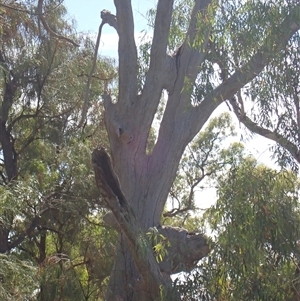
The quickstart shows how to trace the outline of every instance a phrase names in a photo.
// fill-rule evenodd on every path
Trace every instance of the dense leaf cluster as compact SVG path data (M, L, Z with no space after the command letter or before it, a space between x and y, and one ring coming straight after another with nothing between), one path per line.
M91 66L94 49L94 44L88 36L76 36L80 44L78 48L64 40L57 39L49 34L36 13L36 1L24 1L20 4L13 1L5 1L0 6L1 13L0 26L0 134L0 234L1 268L0 300L98 300L103 294L110 271L115 247L113 242L116 238L114 232L103 225L101 217L105 211L95 185L91 164L91 152L101 138L105 146L107 140L103 125L103 109L100 99L104 86L113 81L115 71L113 63L110 59L99 57L92 81L89 97L89 109L86 123L82 127L78 127L83 103L83 93ZM57 1L44 1L43 9L49 26L61 36L75 37L75 26L65 19L66 8Z

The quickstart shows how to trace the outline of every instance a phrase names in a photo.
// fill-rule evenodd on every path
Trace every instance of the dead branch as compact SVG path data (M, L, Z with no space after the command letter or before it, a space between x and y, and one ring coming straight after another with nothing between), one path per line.
M94 54L92 62L92 66L89 74L85 92L84 101L83 107L82 108L81 119L78 125L78 128L82 126L86 119L87 113L89 106L89 96L90 88L92 77L96 67L98 53L100 42L102 29L104 25L104 24L108 24L113 27L117 30L117 23L116 16L115 16L108 11L104 9L101 13L101 15L102 21L99 27L96 43L95 48ZM105 87L105 90L107 90L107 87Z

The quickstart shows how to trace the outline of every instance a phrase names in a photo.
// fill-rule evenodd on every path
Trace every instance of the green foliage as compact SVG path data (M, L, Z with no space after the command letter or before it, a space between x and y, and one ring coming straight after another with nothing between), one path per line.
M299 182L295 174L287 171L278 172L262 165L258 165L254 158L248 157L233 164L228 172L218 178L218 199L216 204L205 212L204 221L209 228L215 238L212 251L206 261L199 265L199 270L195 271L192 277L188 278L189 290L182 288L182 293L187 296L202 296L207 300L294 300L295 294L299 287L297 276L299 252L299 236L300 222L298 198L299 194Z
M91 150L99 143L108 144L103 126L103 108L99 98L106 84L113 82L116 72L112 60L99 57L91 85L87 122L81 130L77 126L81 116L82 101L95 44L86 36L75 36L74 25L63 18L67 10L57 1L44 1L47 21L56 32L78 40L82 45L77 49L62 40L53 39L34 15L35 3L29 0L10 4L18 10L0 7L0 69L1 127L0 204L0 236L1 252L7 253L0 256L0 300L103 300L117 241L116 233L102 224L101 218L105 211L94 182L90 158ZM252 157L243 158L243 147L240 143L224 144L234 133L229 114L213 119L188 147L180 164L176 179L170 193L171 209L164 214L166 224L184 225L190 232L206 226L214 238L212 252L183 284L176 282L184 300L292 300L300 285L298 280L299 238L298 178L288 170L279 172L258 164ZM223 81L239 70L260 49L274 49L285 27L272 34L271 29L279 26L289 12L299 16L299 9L293 9L295 1L239 1L231 0L212 4L197 20L198 34L191 47L196 51L202 51L204 40L209 39L209 49L195 82L186 79L185 92L191 93L191 104L196 106ZM242 91L258 108L251 111L255 122L285 137L296 146L299 141L299 33L296 33L283 52L274 55L273 62ZM173 56L185 39L193 1L179 0L175 2L167 52ZM206 211L204 217L194 216L197 212L196 193L204 190L208 177L217 182L218 198L216 205ZM151 44L145 39L139 50L139 87L141 91L148 70ZM168 240L154 230L148 233L159 263L167 254ZM281 166L296 166L285 149L275 147L275 153ZM156 137L153 129L149 135L149 154L153 148ZM154 24L155 10L150 10L149 15L150 26ZM14 167L16 172L10 177L7 166ZM159 116L166 105L162 101L158 111ZM141 247L146 250L147 241L141 238ZM9 163L7 149L12 158ZM9 146L5 145L5 133ZM162 288L161 299L165 298Z
M170 242L164 235L160 234L156 228L150 228L146 234L147 234L148 239L149 239L154 251L157 262L159 262L163 261L164 257L168 254L167 247L170 247L171 243Z
M193 1L187 0L181 1L183 0L177 0L175 2L172 21L171 23L170 30L168 47L170 53L175 52L176 49L181 46L185 38L185 32L187 31L188 27L188 21L191 14L191 9Z
M276 57L273 63L269 65L261 75L256 78L253 82L251 91L249 91L252 101L256 103L258 107L257 112L254 116L254 120L259 124L286 138L290 142L297 147L299 139L299 118L298 114L299 102L299 96L297 91L299 90L299 72L300 68L299 61L300 54L299 47L299 33L296 33L294 37L289 42L285 50ZM298 168L297 164L288 152L287 145L273 147L274 156L281 167L290 167L296 171Z
M21 260L16 257L18 256L1 254L0 257L0 296L1 300L12 300L16 301L31 300L35 300L35 295L38 288L38 281L37 268L29 261Z
M214 272L218 277L219 286L212 287L214 294L228 298L248 300L292 300L292 291L299 251L298 245L300 220L298 202L299 183L295 175L289 172L278 172L257 164L253 158L246 158L240 165L232 167L228 175L219 179L218 189L219 197L216 205L207 213L210 227L216 232L218 236L210 263L216 267Z
M113 81L115 71L112 60L99 57L91 85L87 122L83 128L78 128L83 102L83 93L91 66L94 49L94 44L87 36L76 36L82 45L78 48L70 45L65 41L54 39L43 27L33 13L36 5L31 1L10 4L17 9L1 8L6 13L1 15L0 86L1 120L0 155L2 161L0 167L0 241L1 252L6 253L1 259L1 300L104 300L104 292L111 269L115 247L116 233L102 224L101 217L105 212L95 184L91 163L91 153L102 138L104 146L108 141L103 126L103 106L99 99L105 85ZM50 27L58 33L75 39L75 25L64 20L66 9L57 1L44 1L45 16ZM13 177L9 175L8 168L13 168L15 173Z
M226 143L228 144L235 134L234 128L229 114L224 113L219 116L211 119L204 130L200 132L187 148L183 157L180 163L176 178L174 182L169 195L169 199L172 209L163 215L168 218L176 216L175 221L171 223L182 226L188 216L195 213L199 207L195 203L195 195L201 195L200 193L204 191L206 187L210 187L213 179L222 171L226 170L233 162L242 156L243 150L243 146L239 143L235 142L226 147ZM192 229L192 224L190 231L195 231L197 228ZM194 225L198 219L195 217ZM210 179L210 184L207 183Z
M278 32L276 32L274 36L268 36L271 32L271 28L280 24L286 15L288 10L293 6L292 2L279 0L275 2L253 1L246 1L242 2L238 1L228 1L221 3L219 9L217 12L214 30L211 37L217 47L224 55L231 53L232 57L227 57L232 60L229 62L229 68L238 68L245 62L263 45L264 45L266 36L268 35L267 43L276 43L278 40Z

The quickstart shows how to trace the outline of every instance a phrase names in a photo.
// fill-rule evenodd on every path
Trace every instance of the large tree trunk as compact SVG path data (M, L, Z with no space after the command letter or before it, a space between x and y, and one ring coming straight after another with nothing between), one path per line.
M121 233L119 241L118 255L116 261L112 274L110 286L108 292L107 300L155 300L159 295L160 287L164 288L168 295L171 293L169 279L163 276L152 252L152 247L145 236L145 229L147 229L147 221L144 223L140 223L139 212L132 204L128 202L126 197L123 192L118 179L111 165L109 157L104 149L94 150L93 157L93 161L95 172L96 182L102 193L103 197L107 204L111 209L115 217L116 227ZM148 223L151 224L152 217Z
M137 53L134 38L134 31L131 0L115 0L117 16L106 16L114 19L104 21L117 29L119 37L119 96L115 104L108 93L103 96L105 111L105 122L110 142L113 169L117 176L121 191L134 215L134 222L126 222L116 208L122 209L122 205L113 207L120 234L116 260L111 276L106 300L153 300L159 293L159 287L170 283L170 273L159 275L151 260L143 257L136 248L141 245L139 230L144 232L151 227L158 227L163 209L171 186L174 180L180 160L186 146L201 129L212 113L224 100L229 99L246 84L254 78L268 64L272 57L299 28L293 20L285 20L284 26L288 28L280 43L273 45L266 42L244 66L234 72L196 106L191 105L191 90L186 86L190 83L194 84L207 51L209 34L211 29L208 24L205 32L198 33L197 19L205 15L211 17L211 12L207 15L207 8L210 4L211 0L195 1L185 41L174 56L166 55L168 38L174 0L158 0L153 40L150 55L150 64L142 93L138 96L137 81ZM156 144L150 155L146 151L148 137L152 122L160 101L162 90L167 91L168 97ZM198 244L189 244L196 247L194 260L199 259L209 252L206 240L198 239ZM157 285L147 284L145 269L148 265L152 279ZM191 46L199 33L202 38L202 44L196 48ZM180 239L176 239L172 244L180 243ZM149 246L145 246L145 250L149 250ZM126 210L127 214L131 215L130 211ZM117 192L116 198L120 200ZM151 257L151 252L146 253Z

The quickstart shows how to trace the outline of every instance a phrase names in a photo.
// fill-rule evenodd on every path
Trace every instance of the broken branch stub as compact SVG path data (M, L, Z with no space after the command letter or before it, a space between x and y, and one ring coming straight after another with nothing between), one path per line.
M109 25L117 30L118 30L117 24L117 20L116 16L111 13L110 11L106 10L102 10L100 14L101 20L102 18L102 22L103 24L107 24Z
M127 201L120 187L119 180L112 167L109 156L103 147L98 148L100 149L95 149L92 155L92 161L94 168L95 173L96 183L107 205L113 210L116 205L114 201L117 199L121 207L128 210L128 206Z

